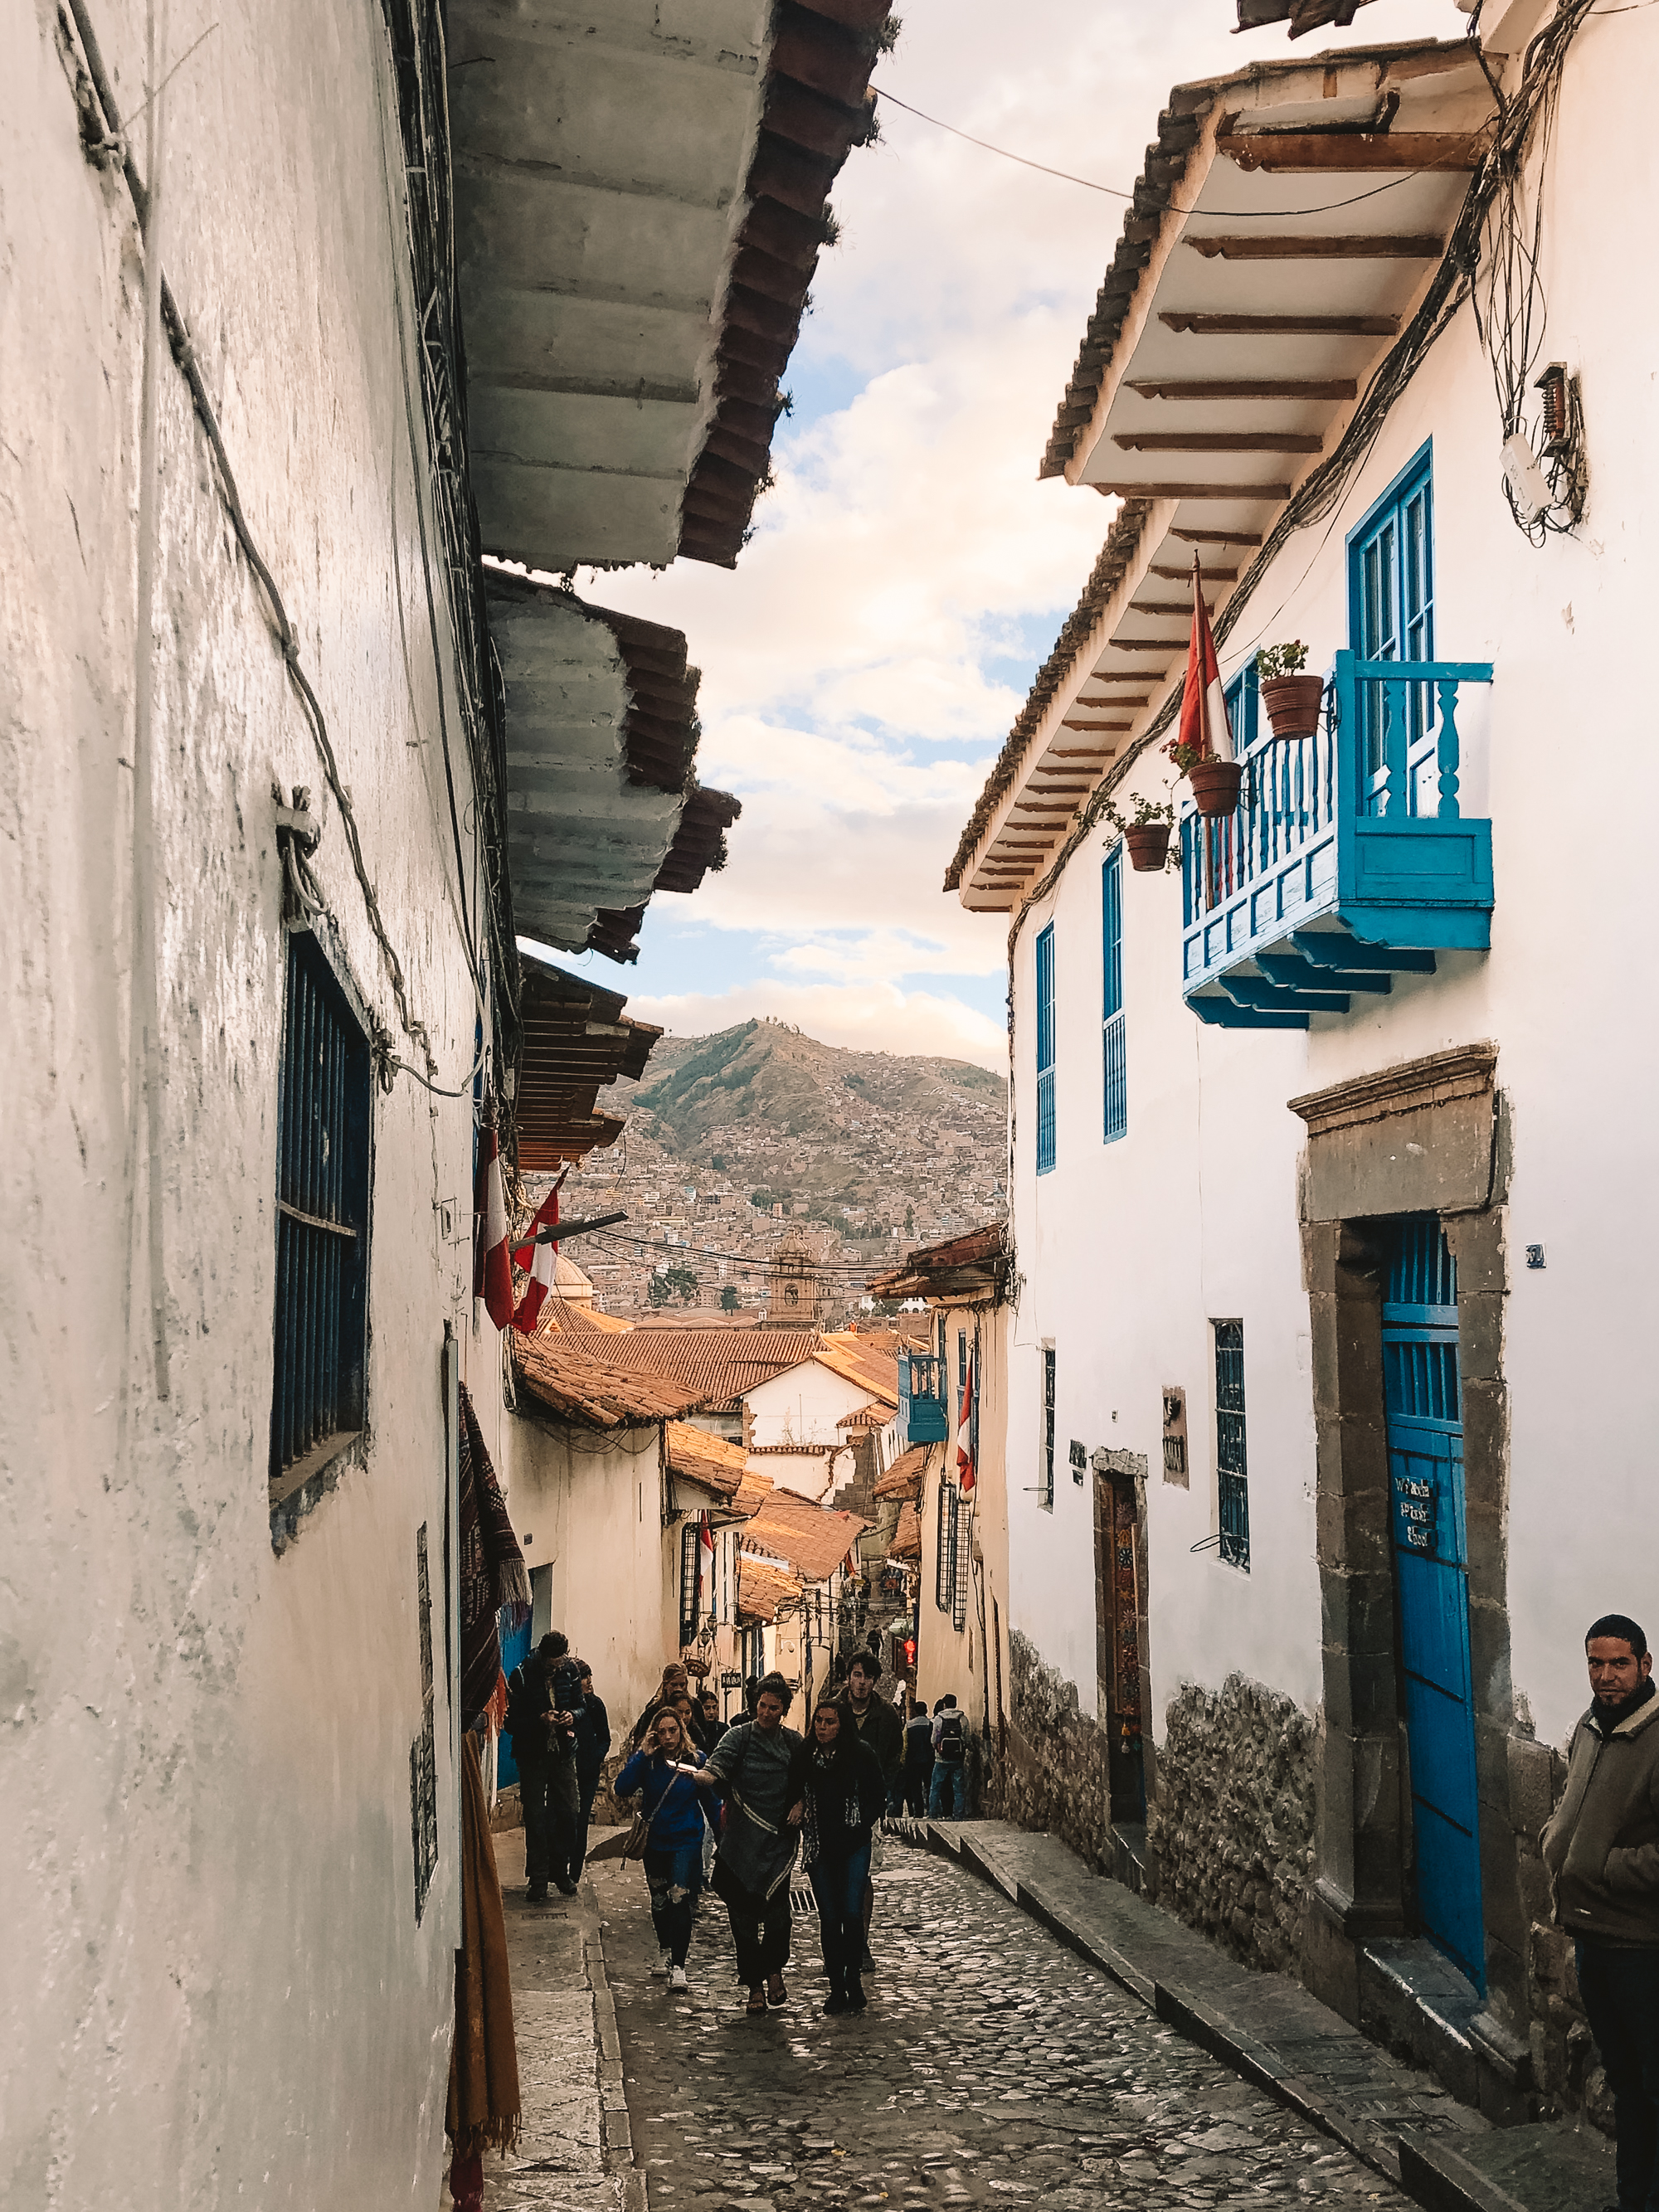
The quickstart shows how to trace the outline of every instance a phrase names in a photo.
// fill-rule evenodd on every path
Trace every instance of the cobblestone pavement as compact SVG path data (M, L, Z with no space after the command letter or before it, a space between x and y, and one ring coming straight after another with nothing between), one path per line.
M1330 2212L1388 2212L1408 2201L1376 2172L1166 2027L988 1885L948 1862L890 1844L879 1877L870 2009L860 2017L824 2018L815 1919L797 1919L788 2007L758 2021L744 2017L723 1910L706 1899L691 1950L690 1996L675 1998L649 1972L656 1956L640 1870L610 1865L592 1871L620 2033L634 2146L654 2212L788 2211L805 2206L1030 2206L1046 2212L1095 2212L1097 2207L1275 2207L1317 2203Z

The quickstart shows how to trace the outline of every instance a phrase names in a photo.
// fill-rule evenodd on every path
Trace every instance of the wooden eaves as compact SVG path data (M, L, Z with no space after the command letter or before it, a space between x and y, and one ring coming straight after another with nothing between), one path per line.
M1231 549L1258 547L1301 482L1332 448L1376 365L1437 272L1491 118L1491 94L1466 41L1367 48L1269 64L1172 92L1039 470L1123 501L1086 592L1037 679L965 829L945 882L972 908L1007 912L1018 908L1060 848L1094 787L1159 714L1183 668L1192 603L1187 581L1196 549L1213 613L1222 611L1242 571ZM1063 816L1028 808L1066 765L1059 748L1080 727L1103 742L1084 791ZM1079 709L1115 708L1111 727ZM1399 182L1364 196L1380 172ZM1148 796L1169 779L1147 769Z

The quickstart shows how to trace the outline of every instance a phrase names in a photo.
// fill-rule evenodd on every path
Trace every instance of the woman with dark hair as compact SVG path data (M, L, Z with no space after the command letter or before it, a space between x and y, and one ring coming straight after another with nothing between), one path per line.
M804 1811L800 1797L799 1762L802 1737L782 1724L793 1695L789 1682L775 1671L760 1680L752 1719L727 1728L697 1778L700 1786L720 1786L727 1799L726 1821L715 1860L712 1886L728 1908L739 1981L748 1988L747 2013L758 2015L788 2001L781 1970L789 1959L791 1913L788 1884Z
M830 1986L823 2010L830 2014L864 2010L866 2001L860 1978L864 1948L864 1893L871 1863L873 1827L886 1808L886 1786L877 1755L848 1722L842 1706L831 1698L818 1700L799 1764L805 1808L803 1855L817 1906L823 1960Z
M693 1774L685 1771L702 1766L702 1753L687 1742L679 1718L672 1711L659 1711L646 1744L628 1760L617 1778L616 1795L641 1794L641 1813L650 1821L643 1863L649 1892L653 1927L663 1958L653 1973L667 1975L672 1992L687 1990L686 1964L693 1924L692 1901L700 1865L703 1829L702 1802Z

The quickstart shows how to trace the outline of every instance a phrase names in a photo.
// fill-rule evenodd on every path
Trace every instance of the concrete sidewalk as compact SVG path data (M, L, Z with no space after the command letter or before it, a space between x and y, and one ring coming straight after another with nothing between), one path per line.
M991 1820L963 1823L928 1820L902 1824L908 1841L951 1856L981 1875L1167 2022L1361 2157L1433 2212L1595 2212L1616 2198L1611 2144L1596 2130L1559 2123L1495 2129L1476 2112L1457 2103L1429 2074L1395 2059L1286 1976L1261 1973L1230 1960L1200 1935L1118 1882L1093 1875L1060 1840Z
M503 2160L487 2153L484 2163L486 2212L645 2212L644 2186L634 2163L616 2014L606 1971L599 1911L591 1882L584 1879L577 1897L532 1906L525 1902L524 1829L496 1829L492 1837L502 1890L514 2014L522 2115L520 2148ZM595 1844L609 1832L595 1830Z

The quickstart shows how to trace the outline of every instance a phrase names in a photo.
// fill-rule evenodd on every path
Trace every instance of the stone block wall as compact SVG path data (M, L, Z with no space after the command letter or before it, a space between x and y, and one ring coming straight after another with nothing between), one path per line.
M1526 1978L1532 2087L1542 2109L1551 2113L1583 2112L1596 2125L1611 2134L1613 2112L1602 2065L1585 2017L1577 1984L1572 1939L1552 1923L1548 1879L1538 1846L1541 1828L1565 1789L1566 1761L1562 1751L1514 1736L1509 1741L1509 1807L1514 1828L1522 1905L1527 1925Z
M1261 1968L1300 1973L1304 1921L1314 1863L1315 1723L1291 1699L1235 1673L1217 1692L1188 1685L1170 1701L1148 1813L1147 1854L1158 1903L1242 1960Z
M1108 1864L1107 1836L1109 1795L1108 1735L1091 1717L1080 1713L1077 1688L1043 1662L1035 1646L1017 1631L1010 1631L1010 1710L1006 1747L994 1792L1000 1816L1028 1830L1054 1832L1097 1871Z

